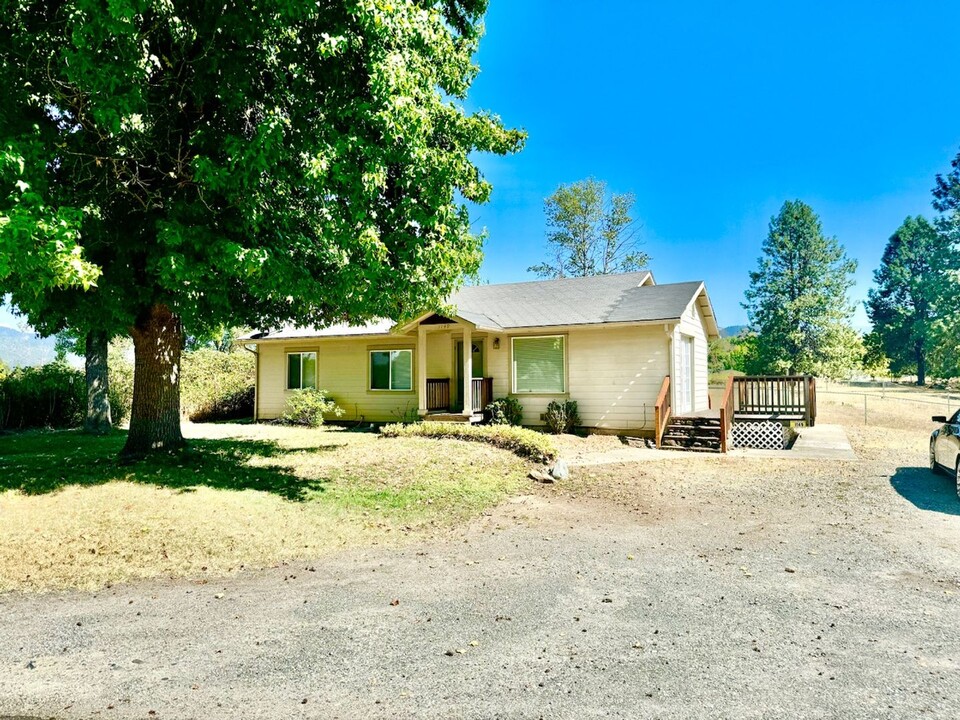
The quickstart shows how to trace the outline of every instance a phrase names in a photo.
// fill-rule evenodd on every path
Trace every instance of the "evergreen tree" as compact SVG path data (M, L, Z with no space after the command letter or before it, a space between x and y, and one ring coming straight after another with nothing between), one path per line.
M907 217L888 242L879 267L874 273L875 287L869 291L866 310L884 352L891 362L890 368L895 374L916 373L918 385L925 385L929 353L933 345L936 322L955 310L957 285L954 273L960 266L960 255L947 233L939 232L925 217Z
M837 239L823 235L820 220L809 206L799 200L785 202L778 214L772 218L756 271L750 273L751 284L743 306L748 312L752 329L756 334L755 353L751 359L751 372L770 373L821 373L838 374L843 366L855 367L856 356L853 346L859 337L848 328L853 308L847 300L847 291L852 285L856 262L848 258Z

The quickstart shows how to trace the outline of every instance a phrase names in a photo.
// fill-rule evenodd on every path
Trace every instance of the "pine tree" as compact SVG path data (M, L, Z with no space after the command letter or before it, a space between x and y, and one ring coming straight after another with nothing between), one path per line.
M756 351L751 360L751 371L763 373L838 373L840 365L853 365L855 360L851 345L856 334L848 330L853 308L846 298L857 263L849 258L836 238L824 236L819 218L808 205L798 200L785 202L778 214L772 218L756 271L750 273L751 284L743 306L748 312L752 329L756 334Z
M891 362L891 370L896 374L916 373L918 386L926 383L928 355L934 340L934 329L938 321L953 310L956 282L954 272L960 265L960 255L950 237L937 229L923 217L907 217L888 242L879 267L874 273L876 287L869 291L866 310L885 353Z

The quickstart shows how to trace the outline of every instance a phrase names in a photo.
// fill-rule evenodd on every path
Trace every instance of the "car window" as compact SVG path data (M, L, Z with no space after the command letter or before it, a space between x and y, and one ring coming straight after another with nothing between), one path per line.
M949 418L948 423L953 424L960 424L960 409Z

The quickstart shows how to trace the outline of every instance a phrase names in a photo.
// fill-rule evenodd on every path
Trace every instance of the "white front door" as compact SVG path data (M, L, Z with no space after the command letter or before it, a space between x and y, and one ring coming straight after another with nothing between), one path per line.
M693 413L693 338L688 336L681 336L680 350L676 372L676 393L675 397L677 405L676 414Z

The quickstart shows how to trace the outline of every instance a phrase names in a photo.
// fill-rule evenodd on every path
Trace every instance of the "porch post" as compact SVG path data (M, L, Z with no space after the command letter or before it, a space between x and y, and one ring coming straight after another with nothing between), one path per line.
M472 406L473 406L472 389L472 331L469 326L463 325L463 364L462 368L463 388L462 396L464 401L463 406L463 413L467 418L473 415Z
M427 402L427 354L426 327L421 324L418 327L417 350L417 382L418 404L418 413L421 418L428 413Z

